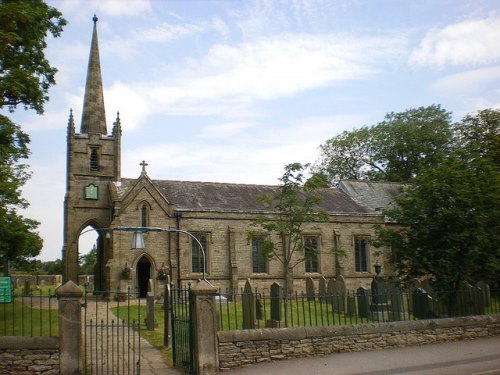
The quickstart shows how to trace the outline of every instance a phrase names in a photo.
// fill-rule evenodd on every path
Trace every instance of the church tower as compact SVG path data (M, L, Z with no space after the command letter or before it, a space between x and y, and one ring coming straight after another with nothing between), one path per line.
M106 271L106 263L110 256L109 245L104 228L109 228L112 220L112 210L113 202L110 194L109 183L120 180L121 146L121 129L120 120L118 114L112 128L112 132L109 136L107 132L97 33L97 18L94 14L93 20L94 24L88 66L80 131L75 133L75 125L72 111L70 112L67 130L67 157L66 190L64 205L64 242L62 251L63 265L63 277L64 281L72 280L78 283L78 240L84 229L90 226L96 231L99 236L97 242L97 259L94 275L95 290L103 290L109 283L109 276Z

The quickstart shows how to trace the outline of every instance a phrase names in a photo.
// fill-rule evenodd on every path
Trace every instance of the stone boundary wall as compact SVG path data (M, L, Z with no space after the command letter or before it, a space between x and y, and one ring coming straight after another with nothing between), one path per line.
M495 315L451 318L431 320L406 321L346 326L284 328L277 328L230 331L221 331L217 332L219 347L219 370L226 370L237 367L247 366L257 363L299 357L322 355L341 352L374 350L397 347L462 340L488 336L500 335L500 314Z
M55 375L60 373L59 349L59 337L47 337L3 336L0 340L0 374L32 374Z

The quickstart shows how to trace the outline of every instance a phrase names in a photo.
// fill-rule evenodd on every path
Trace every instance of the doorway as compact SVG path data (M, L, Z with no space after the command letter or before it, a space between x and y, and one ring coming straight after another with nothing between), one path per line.
M139 298L146 298L147 296L149 279L151 278L151 263L146 256L142 256L137 263L136 270L137 280L138 286Z

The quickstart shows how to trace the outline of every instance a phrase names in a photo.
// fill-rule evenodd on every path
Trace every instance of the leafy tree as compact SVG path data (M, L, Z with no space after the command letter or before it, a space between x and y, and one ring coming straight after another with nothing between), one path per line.
M271 213L264 215L258 215L253 224L260 229L249 233L250 238L262 238L263 231L267 234L264 238L260 252L267 260L276 259L282 264L285 278L285 296L293 291L293 269L306 260L306 253L312 257L317 256L317 249L312 248L305 251L303 232L305 227L316 222L328 220L328 214L320 209L318 205L323 198L317 192L317 188L325 186L323 180L317 177L306 179L305 173L309 166L298 163L286 165L284 175L279 179L281 184L273 195L262 195L258 200L265 205ZM277 236L279 240L276 242L273 236Z
M456 126L458 143L437 165L425 167L397 201L398 206L384 213L401 225L402 229L398 231L379 229L379 241L392 246L391 261L395 269L405 277L431 276L439 287L457 288L461 280L477 281L481 279L494 285L500 285L500 273L500 185L498 163L494 156L498 155L499 143L500 111L485 110L474 116L467 116Z
M0 255L4 274L8 274L9 268L9 262L18 263L22 263L39 254L43 244L43 242L36 231L38 223L36 221L25 218L13 212L8 212L0 216Z
M46 39L48 33L55 37L59 36L66 22L57 9L50 7L40 0L20 1L5 0L0 3L0 109L6 108L12 113L20 104L25 109L33 109L39 114L43 113L44 105L48 98L48 90L55 82L54 77L56 70L45 57ZM0 258L5 272L9 262L21 262L40 253L42 241L35 231L38 225L36 221L24 218L16 213L16 209L26 207L29 203L22 198L20 189L30 176L27 165L19 162L29 156L29 136L21 130L20 126L12 122L9 117L2 114L0 118Z
M38 113L43 113L43 107L48 98L48 89L55 84L55 76L57 69L51 66L45 55L44 51L47 46L46 41L47 33L51 33L55 37L59 37L67 21L57 9L49 6L41 0L3 0L0 5L0 108L7 106L11 112L21 103L25 109L32 108Z
M441 153L449 149L452 138L451 120L450 114L438 105L409 109L400 113L388 113L383 121L372 127L364 127L349 132L345 131L339 135L328 140L321 148L320 164L314 169L326 176L331 185L342 179L357 179L380 180L398 182L409 182L425 168L434 165L439 159Z
M97 250L95 246L86 254L82 255L79 256L79 274L84 275L89 275L94 274L94 268L96 264L97 260Z

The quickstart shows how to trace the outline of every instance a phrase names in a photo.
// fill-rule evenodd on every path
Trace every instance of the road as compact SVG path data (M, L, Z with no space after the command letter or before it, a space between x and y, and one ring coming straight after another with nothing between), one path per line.
M273 375L288 375L297 374L320 375L428 375L500 375L500 336L462 341L373 351L342 353L319 357L310 357L263 363L240 369L229 370L228 375L260 374Z

